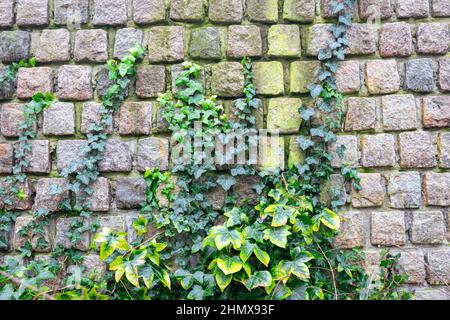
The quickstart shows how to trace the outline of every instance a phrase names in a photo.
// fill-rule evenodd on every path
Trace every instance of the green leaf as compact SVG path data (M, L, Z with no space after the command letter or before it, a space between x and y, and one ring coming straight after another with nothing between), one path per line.
M305 280L310 278L310 277L309 269L306 264L300 261L297 260L293 262L291 268L291 272L295 275L300 279Z
M222 272L226 275L228 275L233 274L238 272L242 269L243 265L243 264L239 257L235 256L231 257L222 255L222 256L217 259L217 265Z
M162 270L154 269L156 277L160 280L163 285L170 289L171 289L171 284L170 277L167 271L163 269Z
M340 219L338 215L334 212L330 210L325 208L323 212L320 220L324 225L333 230L338 230L340 226Z
M261 249L256 245L255 244L254 250L255 251L253 251L258 260L262 263L263 263L267 268L270 261L270 257L269 254Z
M282 284L279 284L274 290L272 296L274 300L284 300L291 296L292 292L290 288Z
M280 227L286 225L288 220L288 211L283 208L285 207L281 206L278 206L275 211L273 215L273 218L271 226L274 227Z
M240 259L245 263L250 257L254 250L255 246L256 245L249 242L247 242L241 247L240 252Z
M232 244L234 249L238 250L242 245L245 241L243 234L236 230L230 230L224 226L212 227L212 232L215 236L214 240L217 248L221 250L231 244Z
M291 233L288 226L282 226L284 227L272 228L268 228L264 230L264 238L265 240L269 240L278 247L285 248L287 243L287 238Z
M270 287L272 284L273 280L271 275L269 271L260 271L256 272L245 281L245 285L249 291L250 291L258 287Z
M222 271L218 270L215 274L215 276L216 282L222 292L224 291L227 286L231 283L233 276L224 274Z

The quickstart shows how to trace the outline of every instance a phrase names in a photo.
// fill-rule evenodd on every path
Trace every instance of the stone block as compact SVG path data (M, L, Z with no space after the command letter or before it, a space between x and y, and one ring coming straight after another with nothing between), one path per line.
M92 29L90 30L79 30L76 34L74 50L74 55L75 61L80 62L85 62L100 63L105 62L108 58L108 44L107 33L105 30L97 29Z
M148 135L152 133L152 126L153 110L154 110L152 102L125 102L122 106L119 111L119 133L122 135Z
M44 110L43 123L43 131L44 135L57 136L64 136L71 135L75 134L75 112L73 103L68 103L58 102L51 105L48 109Z
M433 136L428 132L403 132L399 134L399 144L400 166L404 168L428 168L435 167L437 164L433 142Z
M429 96L423 98L422 103L422 109L423 123L424 127L428 128L432 128L447 127L450 125L450 96Z
M277 170L284 170L285 164L285 155L284 151L285 149L284 137L275 136L267 137L262 138L260 137L259 151L259 155L257 167L258 170L263 171L271 172Z
M98 1L98 0L94 2L94 8L93 21L94 25L105 25L110 26L125 25L128 19L127 12L127 0L104 0Z
M395 254L399 253L400 255L398 262L402 272L406 273L408 277L406 283L411 284L420 284L425 282L426 273L425 268L424 252L421 250L410 249L406 250L396 250L391 253Z
M330 29L332 25L330 24L316 24L307 29L306 39L304 39L304 45L306 45L306 55L316 57L321 49L327 49L330 41L336 41Z
M95 74L95 78L97 94L98 97L101 98L107 94L108 88L115 84L114 80L109 79L109 70L107 66L103 65L98 68L96 73ZM129 90L129 84L123 92L126 98L127 96L128 98Z
M356 131L373 130L376 128L377 120L377 109L379 106L379 100L375 98L367 98L351 97L347 99L347 109L345 123L345 131Z
M45 253L50 252L51 248L50 230L49 226L43 226L43 232L39 234L33 234L33 228L28 227L26 226L30 226L33 221L33 217L23 215L18 217L15 222L14 233L14 239L13 241L15 250L18 250L25 245L28 241L31 243L33 251L39 253Z
M419 126L418 119L417 109L415 97L412 95L390 95L381 97L382 106L383 126L384 130L389 131L398 131L415 129Z
M420 208L423 202L422 197L422 189L420 173L418 172L399 172L390 174L389 179L388 188L388 192L390 203L390 207L400 209L407 208L405 209Z
M435 17L450 17L450 3L449 3L445 0L431 0L432 14Z
M254 83L258 94L267 95L277 95L284 94L284 72L282 63L273 61L274 62L255 62L253 65Z
M433 60L426 58L424 59L419 59L411 60L406 63L406 86L409 90L417 92L424 93L433 91L434 87L434 81Z
M315 17L315 0L285 0L283 8L283 18L289 21L298 22L312 22Z
M66 100L88 100L93 98L93 93L91 73L91 69L85 66L66 65L59 67L58 78L58 98Z
M165 20L166 16L166 8L167 8L165 0L133 0L132 5L133 3L133 17L134 21L138 24L151 24L161 22Z
M210 0L209 5L209 18L211 22L216 23L230 24L231 23L240 23L243 17L243 4L242 0Z
M36 192L36 196L34 206L34 210L44 209L50 212L57 212L62 210L61 205L69 200L69 189L68 183L65 179L59 178L44 178L37 181L35 188Z
M81 123L80 132L83 134L87 134L93 131L93 127L97 126L97 125L101 124L102 117L100 111L102 106L100 103L92 102L87 102L83 104L81 119ZM109 134L113 132L113 123L106 127L105 132Z
M201 22L204 18L205 12L202 0L188 0L190 1L182 0L172 0L170 4L170 18L175 21L197 22Z
M450 133L444 132L439 134L438 142L438 146L440 163L440 167L443 168L450 168Z
M346 93L352 93L359 92L361 86L360 71L360 63L357 61L342 61L339 65L336 75L336 84L339 92Z
M390 167L395 166L396 162L395 144L395 140L393 135L389 134L378 134L374 135L363 135L361 138L361 143L362 157L361 159L363 167Z
M237 62L222 62L212 66L211 71L212 69L211 87L212 93L220 97L240 97L243 93L244 81L243 68L241 64Z
M424 18L429 16L430 6L428 0L398 0L396 7L397 17L400 18Z
M450 206L450 193L447 191L450 190L450 173L441 173L427 172L424 176L424 187L425 201L427 205L432 206Z
M404 22L399 22L397 23L387 23L383 25L380 36L380 55L383 57L406 57L410 56L413 52L412 34L411 27L408 23Z
M414 244L440 244L444 242L445 236L445 223L443 213L440 211L428 211L420 212L416 211L412 213L411 240Z
M371 241L372 245L387 246L403 246L406 242L406 229L404 213L399 211L393 211L389 212L371 212Z
M314 61L296 61L291 63L290 68L290 93L308 93L309 91L308 86L315 83L318 83L318 73L320 69L320 62Z
M5 137L12 138L19 136L19 127L24 120L23 109L24 104L14 103L5 103L0 106L0 116L1 120L0 125L0 130L1 134ZM36 128L36 125L33 126Z
M12 173L13 159L13 145L11 144L5 143L1 143L0 146L0 173Z
M22 183L17 183L16 186L18 189L22 191L25 197L20 199L13 193L13 194L10 193L11 189L11 185L4 180L0 180L0 192L2 195L0 198L0 208L5 208L8 210L14 210L23 211L31 209L32 203L32 192L33 192L31 184L28 180Z
M352 187L352 206L356 208L377 207L382 206L384 202L386 192L385 191L385 186L382 177L379 173L361 173L359 176L361 180L360 183L362 189L358 191Z
M262 42L260 28L254 25L233 25L228 28L227 52L227 56L234 58L253 57L258 57L262 55Z
M432 285L443 285L450 282L450 250L446 249L440 249L431 251L426 254L426 259L428 263L426 266L427 272L427 282Z
M33 140L31 144L31 151L27 154L25 158L29 163L24 170L25 172L30 173L38 174L51 173L51 163L50 146L49 141L45 140Z
M255 187L261 183L261 178L258 176L236 176L236 184L232 186L233 193L237 195L237 204L240 205L248 204L249 205L256 205L258 202L258 195L256 191Z
M51 68L47 67L37 67L35 68L19 68L17 76L17 94L18 98L23 99L28 99L38 92L44 93L53 91L53 72Z
M189 53L192 58L207 59L214 59L212 60L220 59L222 55L221 50L221 41L220 32L218 28L214 27L206 27L192 30L191 33Z
M302 101L297 98L274 98L269 100L268 108L267 123L267 129L270 131L278 131L281 133L296 133L299 131L302 120L298 110L302 105Z
M298 57L301 55L300 30L298 26L294 25L288 25L284 24L282 25L275 25L270 27L268 34L268 55L274 57L283 57L287 58L292 57Z
M148 44L148 53L150 62L175 62L184 60L184 28L180 26L159 26L150 28Z
M31 39L30 33L26 31L0 31L0 59L3 63L8 62L16 62L22 59L27 59L30 57Z
M8 67L0 67L0 77L4 79L1 86L0 87L0 100L7 100L12 99L14 95L16 90L16 78L9 78L8 75Z
M106 144L103 159L99 162L99 166L100 172L130 172L132 168L132 157L130 148L129 143L115 139L109 139Z
M137 70L136 83L136 93L139 97L144 98L148 98L157 97L159 93L165 92L166 87L166 72L164 66L154 65L144 65L142 66L138 66Z
M288 166L291 167L303 163L305 159L305 155L304 153L299 146L298 141L298 136L293 136L295 137L290 137L289 142L289 143Z
M110 207L111 194L110 193L110 184L108 179L103 177L98 177L96 181L89 187L92 192L92 194L85 195L86 200L89 204L89 208L94 212L105 212L109 211ZM77 198L78 202L80 199L78 196Z
M130 50L137 45L142 46L143 42L143 34L142 30L133 28L125 28L117 30L115 38L114 53L114 57L119 60L128 55Z
M364 20L381 18L379 19L386 19L391 17L393 13L390 0L358 0L359 6L359 14L360 18Z
M152 169L157 168L162 171L168 170L169 166L169 141L164 138L147 138L139 140L137 159L137 169L142 172L146 170L147 167Z
M448 52L450 40L450 34L449 27L448 23L420 23L417 28L417 52L421 54L445 54Z
M90 242L89 232L86 230L82 232L82 228L90 223L86 219L78 217L61 217L56 220L56 226L55 245L60 245L66 249L75 248L82 251L88 251ZM80 237L79 239L68 236L73 233Z
M5 0L0 3L0 27L9 27L13 26L14 22L14 0Z
M102 216L99 218L100 230L104 228L108 228L112 230L114 232L125 232L126 230L125 221L125 217L121 215L116 215L114 216Z
M52 29L50 30L43 30L39 40L39 44L36 49L36 60L39 62L65 62L70 60L70 32L65 29Z
M142 204L145 202L146 198L145 194L146 188L146 184L144 178L136 178L122 178L117 180L115 194L116 204L119 209L140 209Z
M346 135L341 135L343 136L338 136L336 142L332 144L328 147L328 151L331 155L332 159L331 162L331 166L335 168L339 168L346 164L352 167L358 167L359 165L358 144L356 136ZM343 156L341 159L340 155L341 149L343 152Z
M446 58L439 61L439 65L438 80L439 88L443 91L450 91L450 58Z
M366 70L365 75L366 79L366 83L369 93L374 94L381 94L394 93L400 91L400 78L397 67L397 64L395 60L371 60L366 63Z
M339 248L344 249L349 249L357 247L363 247L365 243L364 218L364 214L360 212L346 212L342 214L342 220L340 228L339 233L334 240L333 245Z
M49 0L18 0L16 7L16 22L18 26L38 26L47 25L49 22Z
M246 6L247 10L247 14L251 21L261 22L266 23L276 23L278 20L278 0L247 0Z
M54 0L54 22L59 25L75 25L84 24L89 21L89 0Z
M372 54L376 52L377 48L376 33L372 25L370 24L355 23L346 31L346 37L350 43L349 47L346 50L346 54L351 55L363 55Z

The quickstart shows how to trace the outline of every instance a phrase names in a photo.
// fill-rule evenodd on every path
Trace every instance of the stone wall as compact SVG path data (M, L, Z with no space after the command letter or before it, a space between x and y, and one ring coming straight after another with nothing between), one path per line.
M30 196L26 201L17 201L10 209L21 211L6 247L1 248L0 256L13 253L22 242L17 230L29 220L29 212L34 208L45 208L55 212L64 197L76 197L69 194L52 195L51 185L65 183L58 174L77 155L90 123L97 120L100 99L109 83L104 63L111 58L121 58L134 43L142 43L147 55L138 70L137 79L129 91L129 98L116 115L105 157L100 166L103 177L97 181L91 205L102 225L127 230L145 197L141 172L148 166L169 167L169 137L155 99L158 93L174 89L174 79L179 72L181 61L190 60L203 64L206 71L204 79L208 92L219 96L227 108L242 94L243 75L239 61L243 56L254 57L255 86L264 102L264 119L258 122L269 130L280 129L287 151L286 161L294 162L298 153L293 142L299 123L297 107L300 103L309 104L307 85L316 81L317 53L330 36L326 25L334 21L329 0L139 0L0 0L0 61L7 63L35 56L39 67L19 70L16 82L8 82L0 91L0 175L5 176L11 172L14 146L18 133L17 126L23 118L20 107L37 91L53 91L59 101L44 113L39 125L39 135L32 148L31 165L27 170L31 181L24 186ZM450 298L450 293L444 283L450 283L450 130L450 61L449 46L450 0L360 0L355 10L356 22L347 35L351 42L347 59L339 68L337 79L339 90L348 96L345 126L338 143L346 146L345 160L360 170L362 191L358 192L347 186L342 194L347 204L343 211L346 219L336 243L344 248L362 247L368 252L368 261L376 261L381 247L387 246L402 252L401 263L410 276L410 286L417 289L417 298ZM70 222L63 212L56 212L47 234L52 245L66 242L64 234ZM378 8L381 21L374 19L374 5ZM87 248L90 238L81 240L80 248ZM342 164L336 158L332 163L337 169ZM237 189L246 188L243 180Z

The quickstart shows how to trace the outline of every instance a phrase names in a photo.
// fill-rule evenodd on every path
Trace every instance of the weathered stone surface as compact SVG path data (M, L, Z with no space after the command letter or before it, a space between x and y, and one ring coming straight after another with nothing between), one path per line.
M331 174L329 179L324 183L319 194L319 198L320 202L325 204L328 206L335 205L339 206L343 206L346 204L347 200L346 183L343 176L340 174Z
M370 19L375 19L379 18L384 19L390 18L393 14L391 6L391 0L358 0L359 6L359 14L360 18L365 20Z
M244 83L244 77L242 71L243 69L241 64L237 62L222 62L212 66L212 72L211 87L212 93L218 96L223 97L238 97L242 96L242 90Z
M99 162L99 166L100 172L127 172L131 171L132 167L132 160L131 151L128 143L120 140L114 139L109 139L105 146L104 156L103 160Z
M351 131L374 130L376 126L377 120L377 109L379 106L379 100L374 98L364 98L352 97L347 99L347 110L345 122L345 131Z
M351 93L358 92L361 86L360 71L360 63L357 61L342 61L339 65L336 75L336 83L338 90L343 93Z
M136 94L142 98L146 98L157 97L159 93L164 92L166 85L166 72L164 66L154 65L145 65L137 67L136 88Z
M145 196L146 184L144 179L140 178L124 178L117 180L116 185L115 197L116 199L116 204L119 209L131 209L135 208L137 209L141 208L142 203L144 203L146 198Z
M433 91L434 86L434 82L433 61L427 58L425 59L421 59L411 60L406 63L406 85L408 89L417 92L429 92Z
M396 165L395 142L394 136L390 134L377 134L375 135L365 135L361 137L362 157L362 163L363 167L390 167Z
M99 255L95 254L86 254L82 263L84 270L89 276L92 275L97 275L101 276L105 273L106 269L106 264L102 262Z
M238 196L237 201L238 205L248 204L250 205L254 205L257 203L258 195L255 189L255 185L261 184L261 178L258 176L236 176L236 184L232 188L233 192Z
M72 243L72 241L67 234L71 232L73 229L77 230L83 225L87 224L87 220L79 217L69 217L65 218L63 217L56 220L56 228L55 245L60 245L67 249L74 247L79 250L83 251L87 251L89 248L89 233L87 230L81 233L81 239Z
M415 300L448 300L450 296L450 294L444 289L446 288L438 287L427 287L425 288L419 288L414 292L414 296Z
M17 103L8 103L0 105L0 118L1 119L0 126L0 131L3 136L10 138L19 136L19 131L18 127L24 120L23 112L22 110L24 105ZM36 128L35 124L33 128Z
M352 187L352 206L356 208L374 207L378 207L383 205L385 197L385 189L384 182L381 175L378 173L362 173L359 175L361 180L360 184L362 190L358 191Z
M424 176L424 187L425 201L427 205L434 206L450 206L450 193L447 191L450 190L450 173L441 173L427 172Z
M420 208L423 202L422 199L422 195L421 178L419 172L399 172L390 174L389 179L388 188L388 192L390 203L390 207L399 209L404 208Z
M205 195L207 199L211 205L214 210L221 210L224 205L225 205L225 201L227 196L227 192L224 191L222 187L215 187L205 192Z
M48 109L44 110L43 123L43 131L44 135L59 136L71 135L75 134L75 118L74 103L69 103L58 102L51 105Z
M109 79L109 70L107 66L103 65L98 68L96 74L95 72L95 77L97 96L100 98L106 95L109 87L115 84L114 80ZM128 98L129 90L129 85L125 90L124 94L126 98L127 96Z
M27 197L19 199L14 193L10 196L11 203L5 204L4 201L4 195L9 193L11 185L3 180L0 180L0 194L3 196L0 196L0 208L5 208L8 210L14 210L23 211L31 209L32 205L32 190L31 183L27 180L23 183L19 183L15 186L20 190L24 192L22 193Z
M449 3L445 0L431 0L432 12L434 17L449 17L450 15L450 3Z
M442 249L440 250L434 250L427 253L426 258L428 263L427 266L427 280L429 284L434 285L442 285L450 282L450 250L446 249Z
M76 26L80 24L84 24L88 22L89 18L89 0L54 0L54 22L59 25L72 25Z
M450 125L450 96L429 96L423 98L422 103L423 125L428 128L446 127Z
M398 0L396 7L397 17L402 18L421 18L428 17L430 8L428 0Z
M5 0L0 3L0 27L11 27L14 23L14 0Z
M180 26L160 26L158 27L152 27L149 32L148 49L149 60L152 62L171 62L182 61L184 58L184 28Z
M51 68L45 67L37 67L35 68L19 68L17 76L17 96L22 99L26 99L30 98L37 92L45 93L48 92L52 92L53 88L53 72Z
M445 168L450 168L450 133L444 132L446 133L440 133L439 135L438 142L438 146L440 163L440 167Z
M33 228L29 228L29 229L25 231L26 235L25 237L21 231L21 230L28 226L33 221L33 217L23 215L16 218L14 232L14 239L13 241L14 245L14 249L17 250L24 246L27 241L31 241L33 251L39 253L43 253L50 252L51 248L50 229L48 225L43 227L43 234L39 234L33 235Z
M125 224L125 220L124 216L120 215L117 215L113 216L102 216L99 218L100 230L104 228L108 228L112 230L114 232L125 232L126 228Z
M127 20L127 0L103 0L101 1L94 1L94 12L93 21L94 25L114 25L112 26L122 25L126 24Z
M284 94L284 74L283 67L282 63L273 61L274 62L255 62L253 65L254 82L258 94L267 95L277 95Z
M413 284L420 284L424 282L426 276L424 254L422 250L409 249L407 250L396 250L391 253L395 254L399 253L400 255L398 262L402 271L408 275L408 279L406 283Z
M318 74L320 67L320 62L314 61L296 61L291 63L290 68L290 93L308 93L309 91L308 86L318 82Z
M398 245L400 246L406 244L406 230L404 213L399 211L393 211L389 212L371 212L371 242L373 245L392 246Z
M92 102L87 102L83 104L81 119L81 124L80 131L83 135L92 132L92 126L101 124L101 117L100 110L102 105L100 103ZM112 133L113 129L112 123L105 129L105 133Z
M297 98L274 98L269 100L268 108L267 123L267 129L270 131L277 131L277 130L281 133L295 133L299 131L301 123L301 118L298 112L298 108L302 106L302 101Z
M212 27L207 27L196 29L191 32L190 47L189 51L192 58L210 59L220 59L221 55L221 45L220 32L218 28Z
M205 11L203 5L203 0L172 0L170 4L170 19L177 21L198 22L202 21L204 17Z
M257 57L262 55L262 42L260 28L254 25L233 25L228 28L228 40L227 55L234 58L251 57Z
M408 23L402 22L396 23L388 23L384 24L381 31L380 40L380 55L383 57L407 57L411 55L413 51L411 26Z
M446 54L449 48L450 37L450 33L448 23L419 23L417 30L417 52L423 54Z
M428 132L404 132L399 134L399 144L400 166L406 168L429 168L437 165L433 143L433 136Z
M129 54L129 50L133 48L134 46L138 45L142 46L143 37L143 33L140 29L130 28L125 28L117 30L115 38L114 57L120 60L124 57Z
M278 20L278 0L247 0L246 5L247 10L247 14L251 21L270 23L276 23Z
M12 172L13 160L13 145L11 144L5 143L1 143L0 146L0 173L10 173Z
M328 147L328 151L332 157L331 163L332 167L336 168L340 168L344 163L352 167L356 167L359 166L358 146L357 137L348 135L337 136L337 141ZM339 155L342 148L344 151L342 159Z
M29 162L29 164L24 170L25 172L38 174L49 173L51 172L51 165L50 146L49 141L45 140L34 140L31 144L31 152L27 154L26 158Z
M90 189L94 192L90 195L86 195L86 200L89 204L89 208L94 212L107 212L110 208L110 201L111 197L110 192L110 184L108 179L103 177L98 177L96 181L91 184Z
M260 138L259 151L259 155L257 167L258 170L271 172L278 169L284 170L285 166L284 157L285 159L285 152L284 154L285 146L284 137L274 136L268 137Z
M334 37L331 32L330 29L332 25L330 24L316 24L308 28L306 38L304 42L306 46L306 54L309 56L317 57L320 50L328 48L329 41L334 41Z
M58 77L58 96L60 99L75 100L87 100L92 99L93 95L92 81L91 76L91 71L90 67L69 65L64 65L59 68Z
M439 61L439 65L438 80L439 88L443 91L450 91L450 58L446 58Z
M412 95L388 95L381 98L382 104L383 128L387 131L394 131L415 129L419 126L418 119L417 110L415 97Z
M166 15L166 0L133 0L133 15L134 21L138 24L147 24L156 23L160 22L164 20Z
M300 22L310 22L314 20L315 14L315 0L285 0L283 8L283 18L289 21Z
M346 50L347 55L359 55L372 54L376 52L377 48L376 37L376 33L372 25L370 24L355 23L346 31L346 37L350 43L350 46Z
M61 211L61 206L63 202L68 200L69 196L68 183L65 179L59 178L44 178L37 181L35 188L36 192L36 196L34 206L34 210L44 209L50 212L56 212Z
M36 49L36 60L39 62L65 62L70 60L70 32L65 29L52 29L50 30L43 30L40 37L39 44Z
M22 26L39 26L48 24L49 20L49 0L18 0L16 10L16 21L17 25Z
M75 44L74 51L74 57L77 62L91 62L98 63L105 62L108 58L108 48L107 31L100 29L94 29L90 30L79 30L76 34Z
M298 136L293 136L295 137L290 137L289 142L289 143L288 166L291 167L304 162L305 156L304 152L303 152L299 146L298 141Z
M169 166L169 141L164 138L147 138L139 140L137 159L137 169L140 171L145 171L147 167L152 169L157 168L163 171L168 170Z
M278 57L299 57L301 53L300 35L300 31L298 26L294 25L287 25L275 25L270 27L268 35L268 55Z
M85 153L84 148L88 147L87 146L87 142L82 140L62 140L58 141L56 149L56 161L58 174L66 170L70 170L72 172L77 169L81 169L82 167L81 161L83 160Z
M343 219L340 228L339 233L334 240L333 245L340 248L344 249L348 249L358 247L363 247L365 243L364 218L364 214L360 212L350 211L352 212L346 212L342 214Z
M20 60L29 58L30 56L31 37L29 32L25 31L2 31L0 34L0 61L5 62L15 62Z
M153 106L152 102L125 102L121 107L119 111L119 133L122 135L146 135L151 134L152 130Z
M417 212L417 211L412 213L411 242L419 244L439 244L444 242L445 236L445 226L444 217L441 211L431 211Z
M395 60L372 60L367 62L365 75L366 77L366 84L370 94L381 94L394 93L400 90L400 78L397 67L397 64Z
M8 67L0 67L0 78L4 78L2 85L1 87L0 85L0 100L6 100L11 99L14 95L16 88L16 79L11 79L7 77L8 69Z
M243 15L243 5L242 0L210 0L209 5L209 18L211 22L218 23L238 23L242 21Z

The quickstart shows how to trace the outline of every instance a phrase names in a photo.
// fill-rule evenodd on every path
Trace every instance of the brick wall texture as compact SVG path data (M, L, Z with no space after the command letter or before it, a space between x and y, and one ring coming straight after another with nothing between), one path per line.
M293 142L299 126L297 106L310 104L307 85L316 81L318 50L326 45L330 35L326 25L334 22L329 0L4 0L0 0L0 61L7 63L35 56L39 67L29 69L21 68L15 82L7 82L0 92L0 175L7 176L11 172L18 125L22 119L21 107L37 91L53 91L58 101L40 118L38 139L33 142L29 171L30 181L24 187L30 196L27 201L17 202L10 208L21 212L10 235L8 247L0 248L0 256L15 254L21 240L17 232L27 221L32 208L46 208L54 212L65 197L76 197L68 193L53 195L50 190L55 183L64 188L65 182L58 175L72 159L81 156L79 146L83 144L90 124L98 119L99 102L109 84L105 63L109 59L123 57L134 43L141 43L147 52L126 101L115 117L104 160L100 166L102 178L97 181L92 199L92 208L102 225L127 230L145 198L143 181L140 176L145 167L169 168L169 136L156 101L157 93L174 89L174 79L180 72L180 63L189 59L205 66L204 82L208 93L215 94L228 108L242 93L243 76L239 60L246 55L254 59L255 82L264 107L259 127L281 130L287 161L294 161L298 153ZM346 61L341 63L337 76L338 89L345 94L347 113L343 132L336 143L346 145L345 161L360 170L362 190L356 191L344 185L341 195L346 204L342 211L346 219L335 243L345 248L361 247L368 253L368 260L376 261L382 246L402 252L401 264L410 277L409 286L416 289L417 299L450 298L447 285L450 281L450 99L450 0L358 0L355 10L355 23L346 35L351 43ZM68 243L64 233L71 221L63 212L55 212L47 233L51 245ZM87 235L78 246L87 250L90 239ZM373 19L373 7L379 8L379 19ZM342 163L336 158L332 164L338 169ZM333 180L339 182L343 180L337 174ZM0 75L6 69L0 66Z

